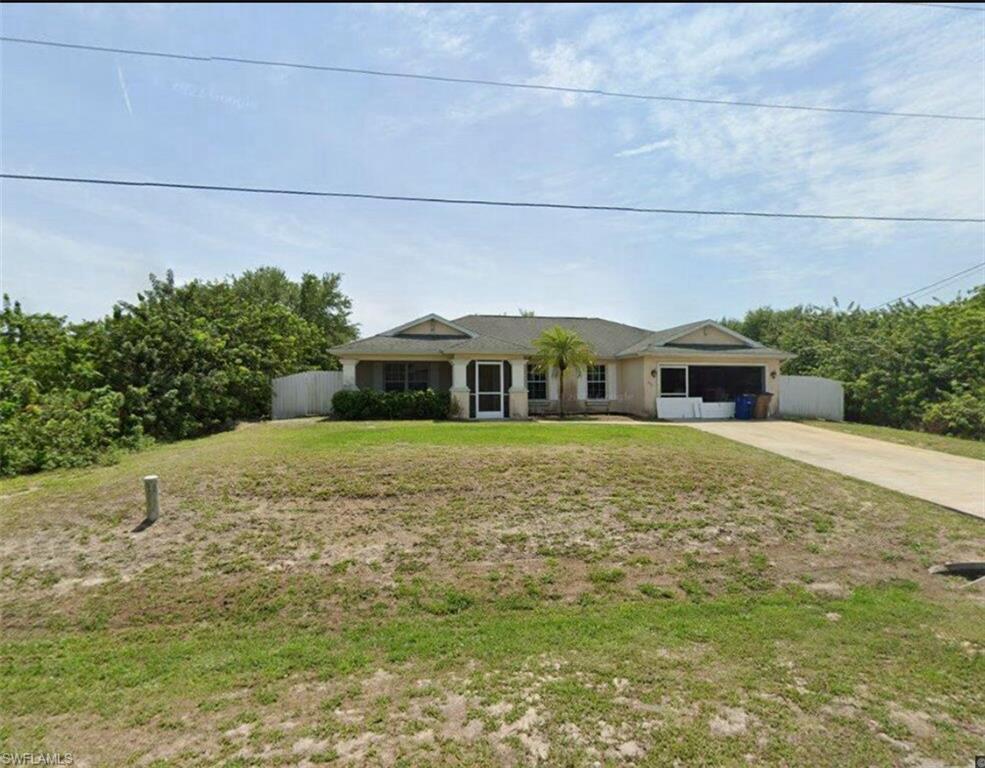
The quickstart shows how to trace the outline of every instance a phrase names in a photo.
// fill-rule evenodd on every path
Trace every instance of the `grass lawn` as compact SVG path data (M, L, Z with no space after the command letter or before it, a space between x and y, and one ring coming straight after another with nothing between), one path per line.
M803 423L813 426L875 439L932 450L965 457L985 460L985 443L979 441L915 431L850 422L834 422L819 420L805 420Z
M797 765L882 766L966 764L985 744L985 596L960 582L926 574L931 563L977 557L985 550L985 525L977 520L684 427L621 425L334 423L308 420L259 425L127 456L117 465L0 481L0 752L60 751L88 765L648 765ZM142 474L161 475L162 519L144 532L132 532L142 516Z

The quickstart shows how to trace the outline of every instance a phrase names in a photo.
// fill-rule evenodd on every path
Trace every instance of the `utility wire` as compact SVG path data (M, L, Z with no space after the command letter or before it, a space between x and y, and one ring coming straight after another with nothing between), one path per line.
M0 178L58 183L104 185L128 187L215 191L260 194L428 203L441 204L519 208L618 212L660 214L770 218L816 220L832 220L891 222L967 223L980 224L985 223L985 218L856 215L770 212L754 211L648 207L492 200L486 199L434 197L278 188L148 181L82 177L73 177L4 173L0 172Z
M182 53L78 44L41 39L0 36L2 42L98 52L202 62L222 62L258 66L268 66L315 71L459 84L464 84L620 98L639 100L724 106L893 117L985 122L985 116L922 112L910 112L786 104L739 100L648 94L553 85L423 74L393 71L225 56L201 56Z
M954 276L941 282L936 286L922 290L907 297L906 301L914 301L919 299L923 299L942 290L946 290L948 287L962 282L970 278L977 282L983 278L975 272L968 274Z
M917 6L935 8L954 10L978 12L985 13L985 7L975 6L917 2L896 2L890 4Z
M874 309L878 309L895 304L904 300L918 295L965 276L975 271L982 271L985 277L985 263L980 262L970 267L948 276L928 285L905 294L876 306Z
M898 300L890 305L904 302L913 303L923 301L929 298L937 298L937 294L950 290L952 286L958 285L964 280L971 278L977 279L974 274L968 274L963 276L953 277L947 280L943 281L935 287L926 289L908 296L905 300Z

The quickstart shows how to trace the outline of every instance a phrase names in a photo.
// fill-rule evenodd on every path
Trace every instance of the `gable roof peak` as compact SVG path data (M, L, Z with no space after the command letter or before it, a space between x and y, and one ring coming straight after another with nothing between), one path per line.
M757 348L763 346L758 342L745 336L715 320L709 319L699 321L662 332L669 334L661 340L661 344L665 345L681 337L702 329L708 327L712 327L724 334L732 337L749 347Z
M430 313L376 335L379 336L396 336L408 329L423 323L430 321L441 324L460 333L464 336L474 338L477 334L470 329L456 323L441 316L436 313Z

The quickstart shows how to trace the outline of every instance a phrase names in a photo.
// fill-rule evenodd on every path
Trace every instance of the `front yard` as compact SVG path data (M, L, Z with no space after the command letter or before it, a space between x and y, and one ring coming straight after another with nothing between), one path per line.
M78 764L363 765L682 765L763 764L899 765L966 764L985 742L984 593L925 571L933 563L982 556L985 524L918 501L682 427L586 424L329 423L309 420L261 425L130 455L117 466L0 481L0 751L71 751ZM162 519L143 533L131 532L142 516L142 474L161 475Z

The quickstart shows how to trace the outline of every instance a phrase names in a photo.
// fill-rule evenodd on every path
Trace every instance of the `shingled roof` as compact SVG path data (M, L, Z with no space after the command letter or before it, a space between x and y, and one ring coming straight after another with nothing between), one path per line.
M556 326L562 326L575 332L594 349L598 357L614 357L624 349L648 336L652 331L600 318L547 316L467 315L452 321L457 324L474 330L480 338L489 336L499 338L523 346L532 351L532 343L544 330Z
M448 321L436 315L426 315L459 330L461 335L450 334L429 338L423 335L407 335L402 330L420 322L414 321L389 331L332 348L331 353L338 356L368 354L406 354L410 355L471 353L488 354L517 354L528 355L534 353L533 342L547 327L560 326L573 330L592 347L599 358L632 357L649 353L670 354L721 354L743 356L791 356L781 351L768 348L731 330L712 320L703 320L658 331L649 330L600 318L552 316L518 316L471 314ZM674 340L710 324L736 339L735 345L719 345L713 348L707 345L678 345Z

